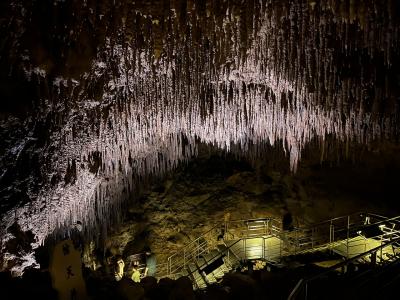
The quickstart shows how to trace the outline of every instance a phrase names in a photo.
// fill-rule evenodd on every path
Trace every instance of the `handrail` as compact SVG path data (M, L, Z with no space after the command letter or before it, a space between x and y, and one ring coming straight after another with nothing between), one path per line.
M363 211L359 211L350 214L332 218L327 220L322 221L317 223L308 224L307 226L297 227L293 230L305 230L315 228L320 226L321 225L328 224L332 222L340 220L345 219L352 216L360 216L364 215L367 216L371 216L384 219L385 220L378 221L384 223L385 221L389 221L400 218L400 216L398 216L390 218L376 214ZM377 224L375 223L374 223L370 225Z
M228 247L221 252L220 252L216 255L215 255L208 261L211 261L218 257L218 256L222 256L225 252L231 251L233 254L233 251L231 250L230 249L235 245L243 239L240 239L236 241ZM193 273L197 270L190 270L190 272L188 272L188 275L194 274Z
M362 229L367 229L379 226L379 225L383 225L387 223L387 222L398 221L400 226L400 216L396 216L398 217L388 218L384 220L369 224L364 225L363 224ZM356 229L352 228L349 232L353 233L358 231L356 230L360 228L358 228ZM380 236L384 236L390 233L382 233L374 237ZM397 230L392 232L391 233L393 233L399 231Z
M218 223L215 225L210 229L192 241L191 240L188 244L184 245L184 247L182 249L186 248L190 246L205 236L209 233L218 228L219 228L219 225L220 227L222 223ZM172 254L171 256L173 256Z
M264 218L246 219L231 220L227 222L226 223L230 224L234 223L251 222L260 222L270 220L276 220L276 218L272 217L262 217ZM181 250L189 246L208 234L209 233L218 228L222 228L222 227L225 223L226 222L218 222L210 229L202 234L194 240L185 245L184 246Z
M384 219L388 219L388 217L373 213L369 213L367 214L375 217Z
M362 214L370 214L363 211L359 211L346 215L344 215L336 217L326 220L317 223L313 223L306 225L308 226L302 227L297 227L300 229L304 229L317 227L320 225L327 224L333 221L336 221L341 219L345 219L349 217L350 216L358 215L359 216Z
M356 212L358 213L353 213L347 216L336 217L332 219L318 223L314 226L295 228L292 233L296 234L295 239L295 243L291 242L293 246L303 248L299 251L307 251L308 248L304 249L304 246L311 245L311 249L315 246L321 247L321 246L330 244L335 241L330 239L324 243L321 243L325 238L316 234L325 225L333 226L334 237L338 237L339 234L346 234L346 237L339 238L342 239L348 240L350 236L358 232L360 228L365 229L372 228L380 225L389 223L395 221L400 223L400 216L389 218L382 216L374 214L363 212ZM360 221L355 223L349 223L351 216L355 216L353 215L360 216L374 216L372 217L383 219L375 222L366 224ZM348 224L339 227L333 222L341 219L344 220L347 218L348 220ZM298 253L299 249L295 249L295 253ZM302 237L297 235L302 234ZM308 239L312 239L311 240L307 242Z
M253 229L250 225L257 223L264 224L264 230L265 234L271 234L284 240L289 236L291 246L294 246L294 253L298 253L307 249L331 244L334 240L329 237L329 241L324 242L324 238L321 235L324 225L334 226L334 238L339 236L343 238L342 234L347 232L347 240L350 232L352 234L358 230L361 226L366 229L370 227L392 221L400 221L400 216L392 218L387 218L382 216L361 211L363 212L357 212L344 216L337 217L305 227L296 227L290 232L283 231L281 222L277 219L273 217L266 217L250 219L228 220L230 221L215 223L211 228L176 252L168 257L168 275L171 275L177 271L185 267L185 264L190 262L210 247L208 243L211 234L217 229L221 229L224 233L222 239L226 240L226 234L231 234L232 239L239 239L251 236L258 230L262 231L262 227ZM369 224L363 224L360 217L369 216L382 220ZM350 218L357 215L357 223L350 223ZM347 220L347 225L343 224L337 224L337 220ZM203 243L202 239L206 240Z
M380 245L374 248L348 259L328 268L323 272L308 278L303 278L299 280L295 287L290 294L288 298L288 300L296 299L294 298L300 291L300 290L310 282L314 280L322 277L337 269L347 265L352 262L361 258L367 255L378 251L379 250L384 248L392 244L400 241L400 237Z
M227 228L232 229L229 225L238 224L242 224L242 226L246 231L250 230L246 226L250 223L258 222L273 221L279 222L276 218L272 217L262 217L264 218L246 219L232 220L225 222L217 222L214 226L192 241L191 241L178 251L168 257L167 261L168 265L168 275L171 275L177 271L185 267L186 264L191 262L194 258L205 251L200 251L199 252L200 248L207 247L207 243L200 243L199 241L204 238L218 228L227 230ZM179 261L173 261L177 259Z
M300 289L303 285L305 279L303 278L301 278L297 283L293 290L291 292L288 297L288 300L294 299L294 298Z

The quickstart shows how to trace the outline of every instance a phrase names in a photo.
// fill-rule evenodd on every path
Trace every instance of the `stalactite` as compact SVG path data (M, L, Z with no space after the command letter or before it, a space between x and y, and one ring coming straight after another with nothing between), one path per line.
M127 12L122 30L127 36L125 40L109 35L104 46L93 63L90 72L76 82L67 99L61 90L66 83L60 78L55 81L56 103L47 111L53 111L69 102L81 103L80 109L72 108L60 123L60 130L51 131L50 144L58 150L46 162L58 173L66 170L69 161L76 161L76 182L59 182L55 187L44 189L36 198L45 204L45 214L29 215L29 222L24 215L29 207L18 208L17 219L26 227L34 230L40 242L56 228L65 228L82 219L89 236L95 236L97 228L106 227L121 217L125 195L134 192L136 180L150 176L158 176L196 155L198 142L210 144L227 151L238 151L250 157L262 152L266 144L283 149L290 162L290 168L295 172L305 146L316 138L322 146L321 161L325 159L331 147L326 144L326 136L335 136L338 142L346 142L346 156L351 142L367 144L377 139L388 138L397 130L396 109L383 115L367 102L372 95L379 101L388 101L391 96L388 87L383 94L373 72L378 72L373 61L381 59L381 68L391 69L392 57L398 56L398 29L393 18L384 18L386 23L375 24L385 11L364 4L358 11L353 1L338 7L336 1L321 3L291 0L276 2L271 0L240 3L222 1L220 14L212 14L212 0L205 7L187 6L173 7L161 16L145 15L136 10L134 17ZM101 88L102 92L99 99L91 99L87 91ZM90 165L94 157L99 160L96 172ZM47 226L35 228L35 224L43 224ZM11 223L14 217L10 215L7 220Z

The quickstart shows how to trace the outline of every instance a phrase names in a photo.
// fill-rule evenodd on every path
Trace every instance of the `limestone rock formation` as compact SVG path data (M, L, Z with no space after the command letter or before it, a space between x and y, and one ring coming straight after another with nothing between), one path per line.
M286 163L294 173L306 151L321 151L322 159L329 153L356 153L360 146L369 148L384 141L397 141L399 134L399 2L394 0L336 1L265 0L261 1L190 0L116 1L7 0L0 3L0 79L1 83L0 136L2 143L0 158L1 252L7 252L5 245L10 238L8 228L17 221L22 231L31 231L35 237L32 247L38 247L49 235L60 237L79 231L89 240L95 237L104 238L112 225L120 222L126 210L128 200L149 178L160 177L196 156L202 143L249 158L255 158L271 148L286 158ZM233 185L237 188L262 193L266 186ZM206 195L197 201L207 201ZM31 261L27 255L22 261Z

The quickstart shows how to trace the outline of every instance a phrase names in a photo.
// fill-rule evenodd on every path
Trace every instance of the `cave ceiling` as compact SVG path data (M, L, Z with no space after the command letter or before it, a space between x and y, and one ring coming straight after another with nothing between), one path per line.
M206 144L224 151L250 157L272 146L285 154L291 171L295 173L305 148L320 151L328 140L331 147L348 147L352 145L378 145L384 142L398 143L399 129L398 122L400 88L399 23L400 3L394 0L333 0L189 1L184 0L134 1L11 0L0 2L0 15L0 136L2 145L0 155L1 239L5 241L10 238L9 226L17 222L23 231L32 230L37 246L55 231L67 232L83 222L83 230L89 237L122 217L125 200L145 178L159 176L197 155L199 144Z

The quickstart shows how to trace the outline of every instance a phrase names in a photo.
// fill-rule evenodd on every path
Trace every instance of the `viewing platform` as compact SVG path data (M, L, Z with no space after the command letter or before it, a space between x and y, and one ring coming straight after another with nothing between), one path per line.
M264 218L221 222L174 254L169 257L166 263L157 265L157 278L169 277L174 279L187 275L192 281L195 289L202 289L214 283L219 282L226 273L248 267L252 268L256 265L275 267L285 267L286 262L294 257L304 255L323 252L331 253L333 259L326 262L327 271L339 271L346 272L348 266L363 264L384 265L398 260L400 251L400 216L392 218L369 213L362 212L330 219L316 224L297 227L286 231L281 221L271 217ZM303 278L294 288L288 299L304 299L298 295L304 293L307 300L306 284L310 279Z

